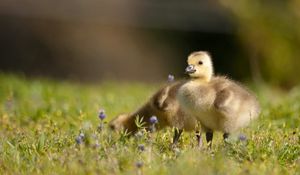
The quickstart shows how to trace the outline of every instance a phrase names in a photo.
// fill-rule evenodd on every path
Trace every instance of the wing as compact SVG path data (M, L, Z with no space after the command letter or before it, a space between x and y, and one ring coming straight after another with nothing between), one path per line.
M216 93L216 97L214 102L214 106L216 109L221 111L222 112L229 112L233 104L231 104L234 94L229 88L226 88L221 90Z
M153 97L152 99L153 101L153 106L157 109L163 111L165 111L167 107L167 102L166 104L168 97L168 95L170 87L168 86L164 88L163 88L156 93Z

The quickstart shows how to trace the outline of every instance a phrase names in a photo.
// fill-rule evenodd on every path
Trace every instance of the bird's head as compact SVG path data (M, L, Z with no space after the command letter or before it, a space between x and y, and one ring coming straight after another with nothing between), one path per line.
M113 130L114 130L118 131L124 129L128 129L126 128L125 128L129 118L129 114L122 114L118 115L113 119L109 122L109 127Z
M188 65L185 70L185 71L189 76L193 78L200 79L207 81L211 81L210 80L213 75L213 66L211 58L208 52L202 51L196 51L198 52L194 52L189 55L187 61Z

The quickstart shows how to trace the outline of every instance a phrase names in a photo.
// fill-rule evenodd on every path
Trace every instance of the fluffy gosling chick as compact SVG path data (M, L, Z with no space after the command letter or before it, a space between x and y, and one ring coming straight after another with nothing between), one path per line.
M259 116L260 109L259 104L255 96L243 86L223 76L214 76L213 65L210 55L206 52L201 51L197 52L190 54L187 60L188 66L185 71L190 75L190 80L181 86L178 91L177 98L184 112L200 121L202 131L206 132L206 139L210 147L213 136L213 131L220 131L224 133L223 137L226 139L229 135L231 133L247 125L252 120Z
M167 85L160 89L141 107L136 111L130 114L123 114L119 115L112 120L109 124L112 129L117 130L123 129L130 133L134 133L138 129L135 123L136 116L143 117L143 120L146 124L146 128L149 128L151 124L149 120L152 115L157 116L159 122L158 129L161 129L165 127L176 127L175 132L173 140L173 144L177 143L181 134L183 130L190 131L195 131L197 127L197 121L195 118L187 117L185 113L181 109L177 100L176 97L177 92L180 86L186 82L184 81L178 81Z

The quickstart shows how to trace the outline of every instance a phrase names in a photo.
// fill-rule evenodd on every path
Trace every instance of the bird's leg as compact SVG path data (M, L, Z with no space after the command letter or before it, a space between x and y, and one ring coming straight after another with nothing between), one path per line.
M228 138L230 134L228 133L224 133L223 136L224 141L226 141Z
M196 131L196 134L198 146L200 149L202 146L202 136L201 138L202 132L200 131Z
M209 131L210 132L206 132L206 140L209 148L213 147L212 146L213 132Z
M181 129L175 128L173 140L173 144L171 145L176 145L177 144L181 134L182 134L183 130Z

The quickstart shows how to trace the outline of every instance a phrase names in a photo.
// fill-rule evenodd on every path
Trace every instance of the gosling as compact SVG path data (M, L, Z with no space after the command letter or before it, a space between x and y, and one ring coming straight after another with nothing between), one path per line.
M197 122L198 122L195 118L189 117L182 111L176 98L177 91L181 85L185 83L185 81L181 81L173 82L164 86L160 89L141 107L136 111L130 114L121 114L114 118L109 124L110 128L114 130L125 130L131 134L136 132L138 128L135 122L137 116L143 117L143 122L147 123L145 127L149 129L151 124L150 119L151 116L156 116L159 122L158 128L156 129L161 129L167 127L175 127L175 131L173 139L173 145L176 145L178 141L183 130L188 131L196 131L198 126ZM197 134L197 138L200 139L198 135ZM199 131L195 133L200 133ZM198 142L198 143L202 140L199 140Z
M251 92L241 85L223 76L214 76L213 64L210 55L206 52L200 51L198 52L194 52L190 54L187 60L188 65L185 71L191 78L179 88L177 98L181 107L188 116L195 117L201 124L201 130L206 133L206 139L209 147L211 147L213 136L213 131L220 131L224 133L223 136L224 140L228 138L231 133L243 127L247 126L248 123L258 117L260 112L260 106L255 96Z

